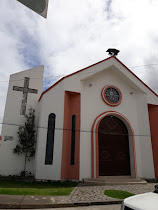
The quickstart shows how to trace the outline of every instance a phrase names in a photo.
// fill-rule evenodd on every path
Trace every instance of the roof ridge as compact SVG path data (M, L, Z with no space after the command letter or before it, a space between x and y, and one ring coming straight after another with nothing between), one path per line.
M42 93L39 99L39 101L42 99L43 95L59 83L66 78L78 73L79 73L100 63L110 59L113 58L114 58L122 65L133 75L144 85L154 94L158 97L158 94L157 94L147 85L138 77L124 64L117 58L115 57L117 56L112 56L110 57L109 57L105 59L91 65L82 69L72 73L68 75L63 77L47 89Z

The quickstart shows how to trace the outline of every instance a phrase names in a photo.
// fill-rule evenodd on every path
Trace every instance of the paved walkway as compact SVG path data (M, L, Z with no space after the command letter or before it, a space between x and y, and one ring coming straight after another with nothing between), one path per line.
M104 191L107 190L122 190L130 192L134 194L139 194L147 192L153 192L155 188L155 184L151 184L131 185L118 185L112 186L112 185L94 186L87 186L83 184L79 184L72 192L70 196L69 195L69 200L73 201L71 202L89 201L106 201L117 200L104 195Z
M139 194L141 193L154 191L154 188L155 184L135 185L119 185L111 186L113 185L95 186L87 186L83 184L79 184L72 192L69 196L14 196L0 195L0 207L1 209L6 208L41 208L64 207L71 207L81 205L95 205L100 204L121 203L121 200L115 199L104 195L104 190L110 190L108 189L119 190L124 190L135 194Z
M50 207L49 210L120 210L121 209L121 205L108 205L104 206L106 205L102 206L101 205L99 206L88 206L88 207L86 206L82 207L78 207L64 208L59 208L61 209L57 208L53 208L51 209ZM43 210L48 210L49 209L42 209ZM37 210L41 210L41 209L37 209ZM3 210L5 210L4 208Z

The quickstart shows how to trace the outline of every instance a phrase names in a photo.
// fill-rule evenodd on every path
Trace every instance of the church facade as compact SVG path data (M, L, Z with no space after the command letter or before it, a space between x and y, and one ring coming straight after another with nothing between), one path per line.
M157 127L158 123L158 96L120 61L114 55L91 66L71 74L61 79L42 93L43 77L43 73L44 67L42 66L11 75L7 98L2 130L2 138L0 150L0 175L16 175L23 171L24 165L24 157L13 154L13 149L17 143L18 137L17 138L18 125L24 124L24 116L29 107L33 107L36 112L37 141L35 158L27 163L27 170L35 175L35 179L54 180L81 180L85 178L96 178L100 176L130 176L136 178L158 178L158 131Z

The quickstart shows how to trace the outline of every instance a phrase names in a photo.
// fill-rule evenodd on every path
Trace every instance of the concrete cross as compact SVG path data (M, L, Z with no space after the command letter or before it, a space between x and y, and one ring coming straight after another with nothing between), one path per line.
M30 89L29 86L29 82L30 78L25 77L24 82L24 87L13 86L13 90L18 91L24 92L23 93L23 97L21 105L21 110L20 114L23 115L25 115L26 111L27 100L28 94L28 93L32 93L37 94L38 92L38 90L34 89Z

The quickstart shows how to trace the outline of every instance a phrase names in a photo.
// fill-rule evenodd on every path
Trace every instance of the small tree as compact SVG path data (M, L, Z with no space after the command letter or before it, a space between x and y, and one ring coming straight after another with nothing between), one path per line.
M36 134L35 127L35 110L31 108L29 109L29 113L25 115L26 121L24 125L25 126L20 126L18 132L17 132L19 139L18 138L18 143L14 149L13 148L13 152L19 154L17 155L24 154L25 158L24 169L24 177L26 174L26 167L27 161L30 161L30 158L34 156L35 154L35 132Z

